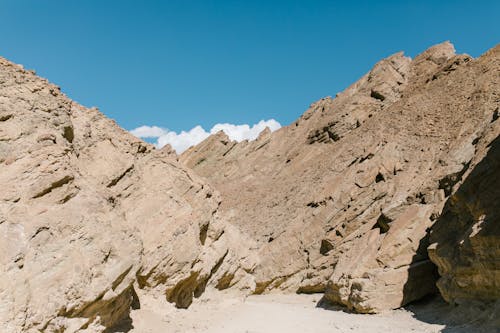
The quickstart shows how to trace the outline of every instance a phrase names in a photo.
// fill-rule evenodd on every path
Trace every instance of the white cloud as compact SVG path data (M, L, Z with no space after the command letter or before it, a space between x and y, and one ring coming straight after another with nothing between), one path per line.
M177 153L181 153L190 147L197 144L202 141L206 139L210 134L205 131L201 126L197 126L187 132L185 130L178 134L172 131L165 134L159 137L157 141L157 147L161 148L167 144L169 144L175 149Z
M198 125L187 132L183 131L179 133L155 126L142 126L130 131L134 135L141 138L157 138L155 145L159 148L169 144L180 154L190 147L195 145L206 139L209 135L214 134L222 130L227 134L230 139L240 142L244 140L255 140L262 131L268 126L272 132L278 129L282 126L276 120L272 119L266 121L262 120L258 123L251 126L247 124L237 125L225 123L217 124L208 132Z
M272 132L280 128L281 126L276 120L272 119L266 121L262 120L259 123L255 124L251 127L247 124L241 125L235 125L226 123L222 124L217 124L211 129L210 133L212 134L216 133L221 130L222 130L228 135L231 140L235 140L239 142L246 140L255 140L262 131L268 126Z
M168 130L155 126L141 126L131 131L132 134L137 137L144 138L154 138L159 137L168 133Z

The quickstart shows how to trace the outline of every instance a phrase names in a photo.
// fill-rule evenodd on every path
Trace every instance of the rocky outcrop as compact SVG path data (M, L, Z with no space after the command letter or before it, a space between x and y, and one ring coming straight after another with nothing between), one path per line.
M449 303L462 304L477 301L485 301L494 302L500 300L500 149L500 126L492 125L477 144L478 150L475 157L470 166L471 171L464 175L465 179L454 194L448 199L442 214L433 226L431 234L431 245L429 249L430 258L439 268L440 278L437 284L442 295Z
M500 50L498 46L476 60L466 55L455 55L452 44L442 43L411 59L399 53L377 63L371 71L335 98L325 98L313 104L296 122L275 132L265 131L255 141L233 142L221 131L178 157L168 146L160 150L131 136L94 108L88 110L65 97L57 87L16 65L0 58L0 295L0 325L2 332L110 332L128 320L130 308L140 306L140 295L150 293L185 309L209 287L258 294L281 290L305 293L325 293L325 300L340 303L359 312L377 312L397 307L435 291L438 273L432 259L439 269L439 290L449 302L499 299L498 165Z
M64 96L57 87L14 64L0 59L0 233L0 331L7 333L23 332L100 332L126 321L131 306L138 306L137 289L164 294L180 307L186 307L194 296L200 293L226 252L222 224L218 214L219 196L207 183L180 165L175 156L165 150L159 151L132 136L105 117L96 109L86 109Z
M482 88L479 93L487 93L486 98L492 101L488 124L483 128L475 142L475 155L466 171L443 180L442 184L454 192L447 201L442 213L433 226L430 239L429 256L439 269L440 278L437 284L442 296L450 303L469 305L478 302L497 302L496 309L500 301L500 176L500 128L498 113L500 100L498 90L489 94ZM499 78L500 74L500 51L498 46L485 54L479 61L484 71L490 71ZM479 81L477 86L486 87L499 82Z
M377 312L401 306L436 290L437 271L427 254L430 229L440 214L444 203L462 182L474 160L478 143L489 127L498 127L498 122L491 122L498 107L499 84L498 61L500 50L498 46L476 60L464 55L455 55L451 43L444 43L431 48L412 60L399 53L383 60L357 82L334 98L325 98L315 103L294 123L273 133L264 133L254 142L232 142L222 133L212 136L197 146L186 151L180 158L184 164L211 182L222 194L221 212L246 240L239 244L251 253L243 266L239 260L229 269L233 272L223 285L228 286L245 277L249 289L256 293L284 290L300 292L324 292L327 300L343 304L359 312Z

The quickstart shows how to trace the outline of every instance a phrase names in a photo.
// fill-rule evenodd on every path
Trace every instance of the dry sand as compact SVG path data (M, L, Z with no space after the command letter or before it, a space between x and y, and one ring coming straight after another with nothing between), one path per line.
M177 309L158 298L141 296L141 308L132 312L133 328L130 333L202 332L213 333L269 333L282 332L293 333L354 332L358 333L371 332L459 332L460 330L451 329L442 323L435 323L422 321L416 318L415 309L401 309L377 315L364 315L348 313L339 309L326 309L316 306L322 295L263 295L244 298L231 295L216 293L207 293L202 299L198 299L188 310ZM445 305L433 300L432 304L416 305L436 314L437 309Z

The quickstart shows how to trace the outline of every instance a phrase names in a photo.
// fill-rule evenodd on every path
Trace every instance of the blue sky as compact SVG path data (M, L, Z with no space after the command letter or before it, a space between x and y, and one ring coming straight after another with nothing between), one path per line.
M197 125L209 129L216 123L253 124L262 119L274 118L284 125L291 122L304 112L310 103L324 96L335 95L370 69L376 61L400 50L412 56L439 42L451 39L458 52L477 56L500 42L500 1L259 1L144 1L0 0L0 55L21 64L62 87L65 93L85 106L96 106L128 130L143 125L155 125L177 131L190 129Z

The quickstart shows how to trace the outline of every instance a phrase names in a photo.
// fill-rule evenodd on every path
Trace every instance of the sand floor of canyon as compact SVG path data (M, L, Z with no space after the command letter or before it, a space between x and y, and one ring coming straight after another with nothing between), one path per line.
M268 295L250 296L245 298L214 293L209 293L201 299L197 299L188 310L178 309L150 296L141 296L141 308L133 311L131 315L132 320L130 333L202 332L213 333L269 333L282 332L293 333L354 332L358 333L371 332L445 332L449 333L466 332L471 328L463 325L450 325L442 318L448 318L447 312L450 308L441 300L436 298L404 308L377 315L365 315L349 313L339 308L325 308L317 306L322 295Z

